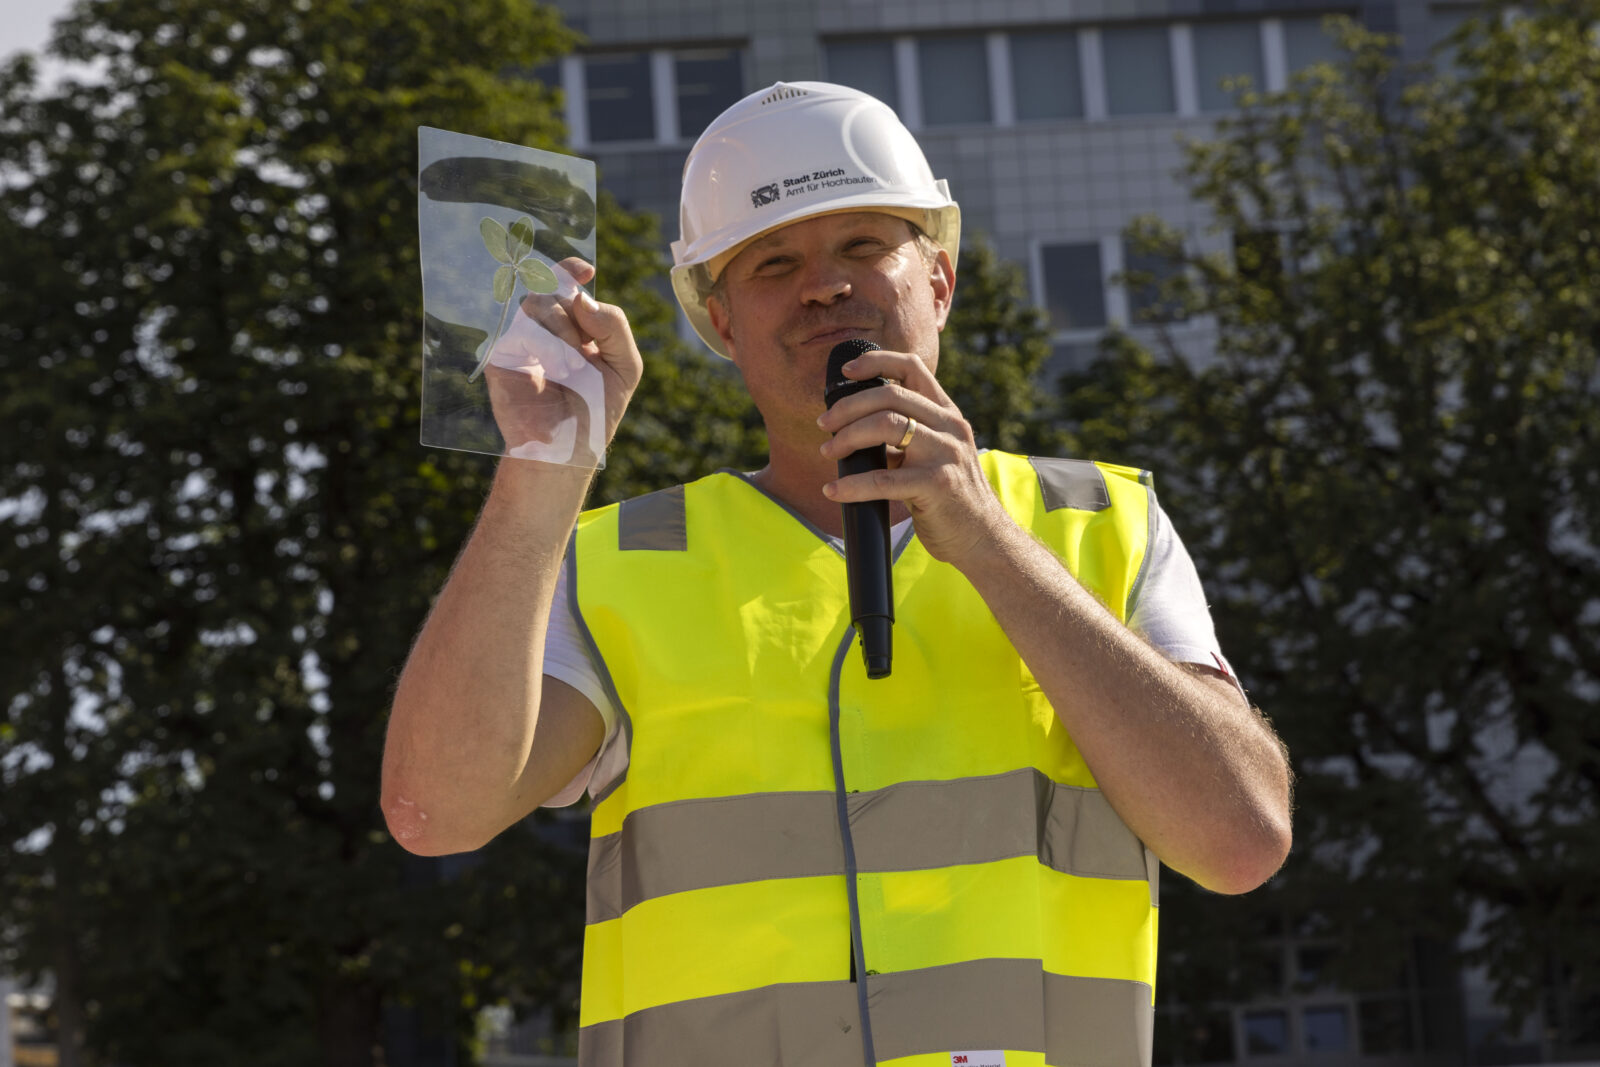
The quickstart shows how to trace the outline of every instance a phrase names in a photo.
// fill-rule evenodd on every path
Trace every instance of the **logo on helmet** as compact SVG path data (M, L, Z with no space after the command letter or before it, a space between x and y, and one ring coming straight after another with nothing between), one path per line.
M780 190L778 185L774 183L752 190L750 194L753 208L777 202L780 198Z

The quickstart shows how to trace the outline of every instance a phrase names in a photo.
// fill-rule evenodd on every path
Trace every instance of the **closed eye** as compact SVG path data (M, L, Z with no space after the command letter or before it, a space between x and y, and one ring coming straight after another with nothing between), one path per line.
M758 262L754 269L753 274L771 274L778 273L792 264L792 256L779 254L770 256Z

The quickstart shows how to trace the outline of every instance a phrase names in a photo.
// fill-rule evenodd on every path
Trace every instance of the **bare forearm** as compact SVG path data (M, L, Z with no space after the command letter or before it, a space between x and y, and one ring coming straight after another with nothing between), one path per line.
M591 474L587 471L505 459L475 529L429 615L402 673L390 718L383 765L383 807L395 838L414 851L441 853L477 847L512 820L520 807L530 808L547 797L526 795L548 785L529 778L529 762L540 704L544 637L558 568Z
M985 551L962 566L1039 682L1111 804L1129 826L1168 866L1219 892L1241 892L1255 887L1277 869L1289 847L1289 772L1282 747L1261 717L1228 684L1201 677L1172 663L1116 619L1044 547L1014 524L1004 523Z

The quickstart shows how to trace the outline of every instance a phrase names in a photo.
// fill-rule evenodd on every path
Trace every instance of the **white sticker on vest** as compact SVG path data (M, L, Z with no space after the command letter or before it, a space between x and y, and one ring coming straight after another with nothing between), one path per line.
M1005 1067L1005 1051L966 1051L966 1052L951 1052L951 1061L952 1067Z

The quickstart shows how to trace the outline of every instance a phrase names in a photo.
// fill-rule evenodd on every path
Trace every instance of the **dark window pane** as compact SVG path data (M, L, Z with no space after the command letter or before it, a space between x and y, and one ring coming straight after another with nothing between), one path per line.
M527 76L530 80L538 82L547 87L555 89L561 89L563 84L561 69L559 63L553 62L547 62L534 67L527 72Z
M1105 326L1105 306L1099 243L1047 245L1040 252L1046 308L1053 328L1058 330L1096 328Z
M1459 74L1456 58L1456 45L1449 39L1464 24L1479 13L1473 8L1436 8L1429 12L1428 27L1429 42L1433 49L1435 70L1441 74Z
M1399 1054L1413 1052L1414 1043L1410 1002L1402 997L1362 1001L1358 1007L1362 1052L1367 1055Z
M1083 117L1082 87L1077 35L1069 30L1010 35L1010 49L1016 118L1021 120Z
M1460 26L1478 12L1472 7L1459 8L1436 8L1429 12L1428 29L1431 44L1438 45L1447 40Z
M1051 355L1040 372L1040 380L1044 383L1053 383L1064 377L1069 377L1085 372L1099 357L1099 340L1064 342L1053 346Z
M1282 1010L1258 1010L1244 1013L1243 1021L1246 1054L1254 1056L1285 1055L1290 1052L1287 1013Z
M742 54L736 49L706 49L680 52L675 57L675 71L679 135L686 140L694 140L714 118L744 95Z
M924 123L930 126L967 123L987 123L991 118L987 50L984 37L927 37L918 42L918 58Z
M585 58L585 87L590 141L653 140L655 131L649 54L645 53L593 54Z
M1258 23L1250 22L1201 23L1194 27L1193 38L1200 107L1204 111L1228 110L1236 106L1235 94L1224 90L1222 86L1223 79L1247 76L1255 90L1265 89L1264 65Z
M1142 254L1126 250L1124 269L1128 293L1130 317L1134 323L1170 322L1182 320L1183 315L1175 303L1162 300L1160 289L1162 283L1176 274L1180 268L1170 260L1161 256Z
M1168 33L1166 26L1135 26L1131 27L1107 27L1100 32L1105 73L1108 111L1112 116L1171 113L1175 110L1175 104Z
M1351 1049L1349 1010L1343 1006L1327 1006L1307 1007L1302 1014L1306 1049L1310 1052L1345 1052Z
M893 44L887 40L829 42L824 45L825 63L829 80L866 92L898 112L899 106Z
M1287 66L1291 73L1320 62L1338 63L1344 58L1334 39L1324 31L1321 16L1288 18L1282 20Z

